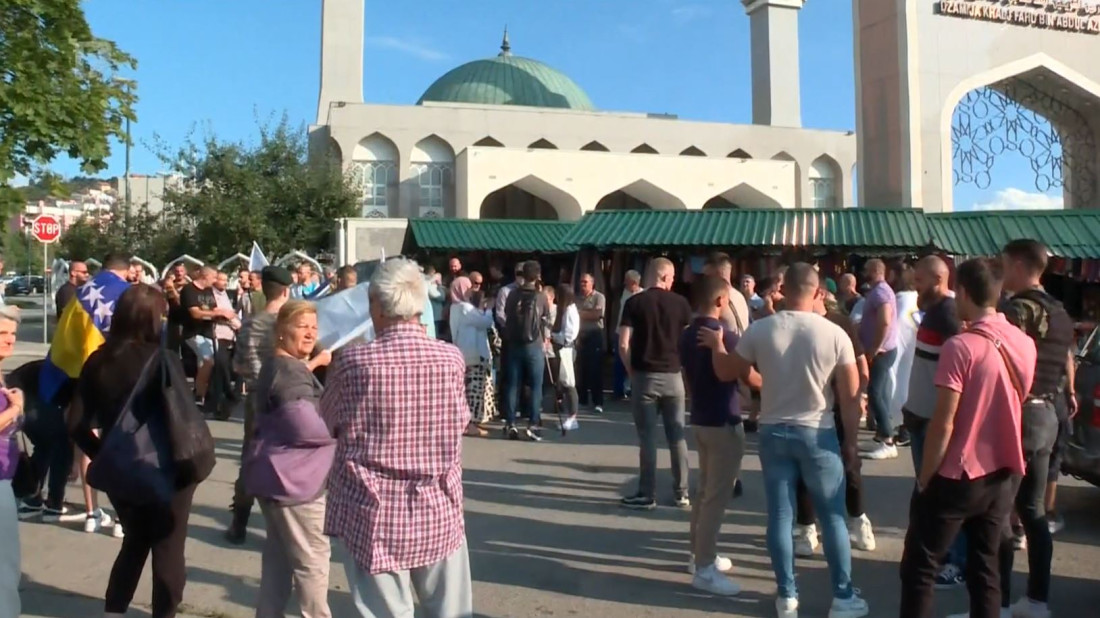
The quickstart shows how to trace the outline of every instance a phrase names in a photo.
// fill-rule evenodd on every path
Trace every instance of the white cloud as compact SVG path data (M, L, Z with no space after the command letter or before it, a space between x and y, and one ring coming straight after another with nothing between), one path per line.
M971 210L978 211L1003 210L1058 210L1064 207L1062 196L1051 195L1035 192L1030 192L1020 189L1010 187L996 192L993 200L989 202L972 204Z
M671 12L673 18L680 23L686 23L709 16L712 10L706 6L695 4L689 4L673 8Z
M413 40L408 40L390 36L376 36L367 38L366 43L373 47L393 50L422 60L434 62L446 60L450 57L442 52Z

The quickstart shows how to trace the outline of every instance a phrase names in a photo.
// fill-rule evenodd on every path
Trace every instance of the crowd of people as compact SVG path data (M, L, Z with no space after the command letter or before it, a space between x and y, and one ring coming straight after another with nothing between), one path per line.
M107 495L118 521L101 508L86 474L132 407L151 358L171 349L170 373L193 361L194 406L223 419L244 403L244 441L226 540L243 544L252 508L258 502L266 527L256 616L282 616L295 589L303 617L327 617L332 542L340 543L354 606L363 617L412 615L414 600L431 616L472 616L473 597L463 517L462 438L489 436L489 422L500 418L504 437L538 442L551 415L562 434L579 429L581 412L604 413L606 356L613 356L611 397L629 400L639 446L638 489L620 500L627 510L658 508L657 423L661 423L671 456L671 505L690 511L688 568L695 588L714 595L737 596L736 557L716 553L729 499L738 494L747 433L756 432L767 506L767 546L777 583L776 611L780 618L798 617L795 559L823 548L832 584L831 618L857 618L871 613L851 579L851 550L874 551L877 543L862 492L861 460L891 459L910 446L915 480L901 570L902 617L931 617L933 589L966 584L972 618L1046 618L1053 534L1058 522L1047 514L1056 484L1058 448L1075 409L1073 327L1063 308L1039 285L1048 252L1039 242L1010 242L999 260L971 259L952 270L942 258L928 255L911 266L867 260L862 285L850 272L834 282L808 263L796 262L773 273L736 273L729 255L713 254L686 299L673 290L677 268L667 258L652 258L643 273L626 271L619 300L611 306L592 273L577 273L578 287L544 285L539 261L520 261L509 283L500 267L471 273L454 257L443 274L401 257L379 263L368 288L373 337L332 351L319 348L316 298L356 287L355 269L319 273L309 264L238 272L235 284L214 268L177 266L155 286L125 255L108 256L94 278L82 262L71 263L68 283L57 291L59 330L47 359L18 368L0 395L0 529L6 549L0 562L0 615L18 615L18 519L84 520L87 533L107 528L123 540L105 592L105 615L122 616L130 605L147 557L152 554L153 616L174 616L184 596L187 522L197 481L176 476L169 496ZM17 502L6 497L20 459L15 437L26 408L35 408L34 422L22 428L33 445L34 488ZM73 466L74 444L85 489L85 513L70 513L63 496ZM1013 604L1009 588L1014 552L1028 551L1029 579L1026 594ZM18 313L0 309L0 358L10 355ZM140 423L151 425L172 406L168 398L147 406ZM696 484L689 487L688 430L699 456ZM861 453L858 430L865 417L874 445ZM75 352L60 333L80 340Z

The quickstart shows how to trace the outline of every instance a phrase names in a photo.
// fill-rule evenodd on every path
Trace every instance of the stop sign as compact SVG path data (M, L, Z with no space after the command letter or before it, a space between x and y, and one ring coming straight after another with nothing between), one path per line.
M59 238L61 234L61 225L57 218L51 215L43 214L38 216L33 220L32 227L32 235L40 242L45 244L56 242Z

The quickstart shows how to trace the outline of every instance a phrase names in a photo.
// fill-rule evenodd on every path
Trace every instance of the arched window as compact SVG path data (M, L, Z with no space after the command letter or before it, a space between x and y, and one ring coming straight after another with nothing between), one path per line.
M416 203L413 210L413 216L427 218L439 218L454 214L454 155L452 147L443 138L433 135L418 142L412 150L410 171L418 187L418 192L413 197Z
M360 208L360 216L374 218L383 218L391 216L393 208L397 207L399 180L399 176L397 167L398 153L394 143L378 132L361 140L354 149L350 172L354 181L361 191Z
M813 161L809 174L809 178L812 194L812 208L836 208L838 204L837 194L839 186L838 181L837 165L832 159L824 155Z

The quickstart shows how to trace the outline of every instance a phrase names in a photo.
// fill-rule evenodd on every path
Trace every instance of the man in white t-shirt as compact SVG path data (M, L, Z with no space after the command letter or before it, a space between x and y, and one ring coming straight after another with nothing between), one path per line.
M869 614L868 604L856 594L851 582L851 555L845 500L845 478L833 413L834 391L839 395L844 427L854 435L845 440L845 448L855 449L859 414L858 395L859 381L853 345L845 330L813 311L816 295L820 294L818 272L808 263L795 263L783 276L784 310L751 324L732 353L725 349L719 332L702 329L699 341L714 350L714 366L719 378L747 376L749 368L755 365L763 380L759 426L759 449L768 508L767 545L776 574L778 590L776 609L781 618L796 616L798 605L792 540L795 486L800 478L804 481L815 503L824 507L819 512L834 598L830 615L857 618Z

